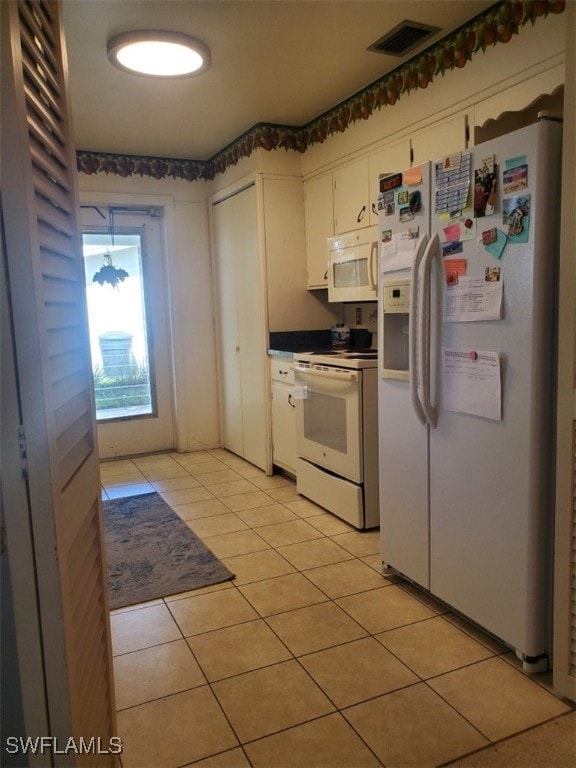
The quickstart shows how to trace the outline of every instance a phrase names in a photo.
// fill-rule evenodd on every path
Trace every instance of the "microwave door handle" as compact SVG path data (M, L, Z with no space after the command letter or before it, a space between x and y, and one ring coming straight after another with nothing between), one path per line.
M369 273L369 278L371 282L371 287L375 292L377 289L377 275L378 253L378 241L373 241L370 246Z
M440 254L440 242L437 232L429 243L422 261L422 297L418 311L419 316L418 331L420 339L419 350L419 365L422 377L422 403L427 421L432 428L437 427L437 413L431 402L430 393L430 379L431 373L430 369L431 355L431 279L432 263L435 255Z
M410 288L409 335L409 379L410 393L413 409L417 418L422 424L426 424L426 416L420 398L418 390L419 377L418 366L418 305L419 289L418 285L420 266L428 241L428 236L425 234L420 242L411 267Z

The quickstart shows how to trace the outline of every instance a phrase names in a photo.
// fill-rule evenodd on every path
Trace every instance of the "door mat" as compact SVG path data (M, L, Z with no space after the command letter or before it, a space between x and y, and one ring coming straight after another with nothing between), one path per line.
M235 577L230 571L167 504L157 492L103 501L103 510L108 576L109 608L114 609L216 584Z

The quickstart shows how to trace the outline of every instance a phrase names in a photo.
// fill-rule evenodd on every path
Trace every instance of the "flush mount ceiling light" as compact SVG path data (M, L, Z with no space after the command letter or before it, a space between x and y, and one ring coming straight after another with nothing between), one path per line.
M140 30L119 34L110 39L107 45L108 58L115 66L133 73L147 76L172 78L187 77L200 74L209 68L211 61L209 48L200 41L184 33L156 30Z

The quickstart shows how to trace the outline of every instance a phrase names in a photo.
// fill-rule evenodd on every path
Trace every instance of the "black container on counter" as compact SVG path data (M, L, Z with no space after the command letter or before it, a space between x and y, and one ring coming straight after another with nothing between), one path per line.
M350 347L354 349L367 349L371 347L372 339L372 334L367 328L356 328L352 327L350 330Z

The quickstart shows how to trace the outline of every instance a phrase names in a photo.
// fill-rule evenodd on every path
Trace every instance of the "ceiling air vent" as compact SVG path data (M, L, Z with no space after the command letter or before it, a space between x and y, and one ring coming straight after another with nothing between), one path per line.
M405 20L367 48L367 50L394 56L403 56L411 50L423 42L429 37L440 31L440 28L430 26L416 22Z

